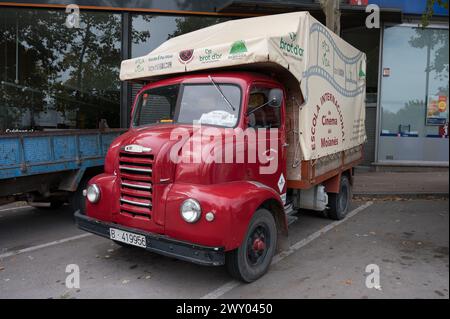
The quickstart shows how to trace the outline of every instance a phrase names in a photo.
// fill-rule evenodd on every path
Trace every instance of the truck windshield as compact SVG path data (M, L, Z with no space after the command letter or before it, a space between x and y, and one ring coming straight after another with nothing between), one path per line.
M212 82L205 84L193 84L171 85L153 88L142 92L139 97L134 115L133 126L139 126L162 123L200 124L221 126L226 127L235 127L238 121L241 98L241 90L239 86L232 84L215 84L220 88L219 92ZM230 108L229 102L234 107Z

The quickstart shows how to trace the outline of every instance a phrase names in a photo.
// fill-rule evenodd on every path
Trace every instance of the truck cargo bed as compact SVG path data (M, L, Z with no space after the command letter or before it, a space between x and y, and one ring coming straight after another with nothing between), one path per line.
M0 180L5 179L77 169L103 165L105 155L110 144L114 139L125 131L124 129L110 129L106 130L71 130L25 133L9 134L0 136Z

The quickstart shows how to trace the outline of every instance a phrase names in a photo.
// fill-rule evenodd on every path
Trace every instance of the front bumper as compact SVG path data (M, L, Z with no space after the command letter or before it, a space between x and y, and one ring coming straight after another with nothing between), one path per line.
M165 236L142 231L116 224L104 222L81 214L78 210L75 213L75 218L78 228L106 238L110 238L110 229L111 227L145 236L146 238L146 249L166 256L202 265L215 266L223 265L225 262L225 253L223 247L208 247L171 239Z

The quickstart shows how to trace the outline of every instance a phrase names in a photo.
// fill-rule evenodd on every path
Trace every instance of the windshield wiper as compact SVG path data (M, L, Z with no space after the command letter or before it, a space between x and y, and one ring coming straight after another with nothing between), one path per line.
M232 109L233 113L235 110L235 108L231 103L226 97L220 88L215 82L211 76L209 74L208 77L209 78L211 82L217 90L221 95L223 99L227 102L228 106Z

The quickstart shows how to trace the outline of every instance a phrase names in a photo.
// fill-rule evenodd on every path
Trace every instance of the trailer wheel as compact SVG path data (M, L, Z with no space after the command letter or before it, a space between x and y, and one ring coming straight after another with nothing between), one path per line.
M251 220L246 234L240 247L226 254L226 266L231 276L239 280L249 283L254 281L262 276L267 272L276 249L277 241L277 230L274 218L270 212L266 209L258 209Z
M339 220L344 219L347 214L350 205L352 193L351 190L351 186L348 177L344 175L341 176L339 193L329 193L328 196L329 209L327 213L329 218L335 220Z
M85 202L85 198L83 195L83 191L87 186L89 180L90 180L91 176L84 176L79 183L77 190L70 195L70 203L71 207L74 212L78 210L79 210L81 214L85 214L85 210L86 206Z

